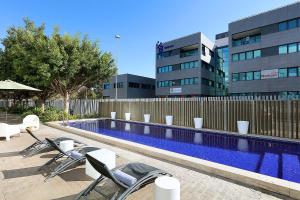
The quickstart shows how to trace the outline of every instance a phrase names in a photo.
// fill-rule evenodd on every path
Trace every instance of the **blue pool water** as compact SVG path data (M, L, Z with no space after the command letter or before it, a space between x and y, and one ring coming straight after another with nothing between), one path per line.
M286 142L276 140L245 137L239 136L201 131L196 131L191 129L177 128L172 128L164 126L150 125L132 122L125 122L116 120L104 119L106 120L85 121L68 123L72 127L82 129L117 138L142 144L194 157L234 167L274 177L294 182L300 183L300 143Z

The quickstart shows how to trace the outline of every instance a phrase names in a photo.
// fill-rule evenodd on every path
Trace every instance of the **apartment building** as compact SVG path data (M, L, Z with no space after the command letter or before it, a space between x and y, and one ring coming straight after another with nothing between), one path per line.
M117 98L119 99L140 98L154 98L155 96L155 79L147 77L139 76L131 74L121 74L123 75L118 75L117 78L114 76L111 78L109 82L103 84L103 96L104 98L115 99L116 97L116 92L117 94Z
M286 95L291 96L300 95L300 1L293 4L235 21L229 24L228 36L229 40L229 53L230 57L229 62L229 92L233 95Z
M224 79L225 74L222 70L216 67L215 56L215 44L206 37L202 32L197 33L165 42L157 42L156 47L156 96L161 97L179 97L183 96L187 97L198 96L210 96L223 95L225 90Z

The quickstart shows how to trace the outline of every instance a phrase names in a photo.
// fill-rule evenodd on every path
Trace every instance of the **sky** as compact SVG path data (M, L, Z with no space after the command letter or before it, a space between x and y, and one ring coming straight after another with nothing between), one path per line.
M58 26L61 32L71 34L81 33L83 35L87 34L91 40L99 42L100 48L103 51L111 52L117 60L118 68L120 74L127 73L151 77L155 77L155 45L157 41L166 41L174 39L197 32L202 32L214 42L215 34L227 31L228 25L232 21L285 5L295 2L295 0L183 0L28 0L24 1L16 0L0 0L0 38L4 38L6 34L6 30L12 26L24 26L23 18L28 17L38 25L45 22L47 35L52 33L53 27ZM122 37L117 40L115 38L116 33Z

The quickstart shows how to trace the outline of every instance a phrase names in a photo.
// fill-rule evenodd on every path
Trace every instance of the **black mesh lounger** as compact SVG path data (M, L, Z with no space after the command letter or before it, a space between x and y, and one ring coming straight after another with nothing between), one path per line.
M123 200L127 198L133 192L137 191L145 186L154 182L157 177L166 175L169 176L173 176L168 173L154 167L141 163L132 163L116 168L113 170L109 170L105 164L99 161L91 156L87 154L86 157L90 164L102 175L90 184L87 188L77 195L76 199L74 200L78 200L82 198L86 199L90 192L94 190L101 195L106 199L113 200ZM117 186L118 190L111 193L109 195L104 193L101 189L96 188L97 185L104 180L108 180L108 179L114 182ZM118 170L123 172L132 177L136 178L136 182L131 185L128 185L123 182L117 177L113 174Z
M55 141L50 139L46 138L46 141L55 149L60 152L55 156L55 157L51 159L40 168L39 170L41 170L53 163L55 163L60 159L66 156L66 159L59 163L59 165L54 168L51 172L49 176L46 177L45 181L63 172L68 168L72 166L77 165L84 164L85 162L87 153L97 150L101 149L100 148L94 147L85 146L66 152L61 149Z
M24 156L25 157L29 157L37 154L44 151L54 150L54 147L53 147L49 144L47 140L41 140L33 134L31 130L28 127L26 130L28 134L32 136L36 141L31 145L20 152L20 154ZM65 137L60 137L53 139L53 141L58 144L62 141L69 140L73 140L76 146L86 145L82 143L73 139Z

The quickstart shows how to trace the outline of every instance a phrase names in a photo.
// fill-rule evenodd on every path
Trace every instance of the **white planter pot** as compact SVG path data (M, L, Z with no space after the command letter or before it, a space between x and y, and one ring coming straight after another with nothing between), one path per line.
M194 125L196 129L201 129L203 125L203 118L194 118Z
M144 122L149 123L150 121L150 114L144 114Z
M166 118L166 125L172 125L173 123L173 116L169 115L168 115L164 118Z
M247 134L248 132L249 125L249 121L237 121L238 131L239 134Z
M161 176L163 177L160 177L155 180L154 193L154 200L180 200L180 182L176 179L172 177L165 176Z
M125 119L129 121L131 116L131 113L125 113Z
M116 117L116 112L111 112L111 119L115 119Z

